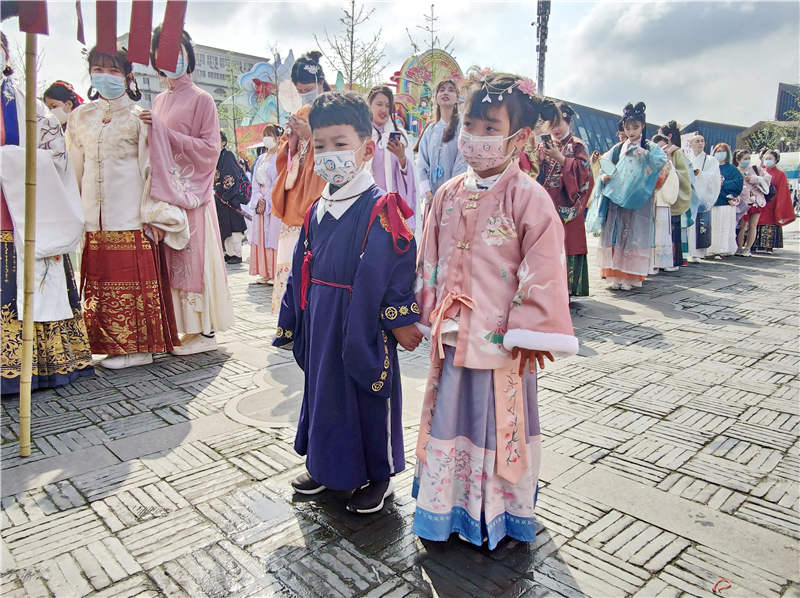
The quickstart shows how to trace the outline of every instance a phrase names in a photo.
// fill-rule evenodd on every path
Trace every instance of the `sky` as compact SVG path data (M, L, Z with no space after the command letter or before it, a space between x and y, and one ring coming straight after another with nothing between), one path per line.
M552 3L545 74L545 94L616 113L628 102L646 101L648 121L662 123L674 118L684 125L697 119L747 126L774 117L778 82L800 82L800 2L772 2L632 1L572 2L556 0ZM341 32L342 7L350 2L321 0L306 2L189 0L185 27L197 43L263 56L275 46L283 56L292 48L296 56L317 47L314 34L322 41L326 31L333 35ZM535 2L470 2L463 0L435 1L436 28L443 44L452 39L452 52L464 70L473 64L536 78ZM87 90L89 80L80 45L75 38L76 20L73 0L49 0L51 36L40 38L41 64L38 76L43 85L59 78L72 82L79 90ZM412 52L407 30L422 43L424 15L430 12L431 0L364 2L366 9L374 11L356 35L367 38L379 33L386 46L386 81ZM19 63L25 39L18 33L16 18L2 23L3 30L9 35L13 61ZM93 44L95 36L94 4L83 0L87 44ZM118 2L118 34L128 31L130 2ZM156 1L154 23L161 22L165 3ZM324 61L329 82L335 81L335 74Z

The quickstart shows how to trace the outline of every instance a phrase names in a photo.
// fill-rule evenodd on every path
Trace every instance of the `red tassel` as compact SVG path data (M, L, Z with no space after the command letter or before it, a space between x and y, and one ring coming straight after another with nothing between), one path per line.
M115 55L117 51L117 38L116 34L117 16L117 4L116 0L98 0L96 3L96 20L97 48L98 52L108 55Z
M48 35L48 26L47 9L45 0L31 0L19 2L19 29L24 32Z
M307 306L307 292L311 281L310 272L310 263L313 256L312 251L307 249L304 254L303 264L301 270L300 306L303 312Z
M413 233L409 228L405 220L413 215L413 211L398 193L390 193L384 196L386 206L387 216L393 241L394 249L396 253L406 253L410 247L410 241L413 237ZM398 238L404 238L407 242L405 249L400 249L397 243Z
M130 28L127 57L130 62L139 64L148 65L150 61L150 50L152 30L152 24L153 4L152 0L139 0L132 2Z

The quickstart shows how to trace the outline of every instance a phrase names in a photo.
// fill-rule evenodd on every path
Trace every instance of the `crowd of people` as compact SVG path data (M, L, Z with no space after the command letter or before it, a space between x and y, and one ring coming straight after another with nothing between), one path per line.
M570 297L589 295L586 230L599 234L598 264L612 289L629 290L660 270L673 271L692 261L781 247L781 227L793 218L785 175L776 168L779 152L765 149L758 166L748 151L717 144L708 156L701 135L682 136L674 122L666 123L651 140L645 136L645 104L626 105L619 128L620 141L601 156L571 132L575 111L567 104L540 97L530 78L472 68L466 81L443 80L434 88L435 115L414 145L397 121L391 88L377 85L365 97L353 92L329 92L318 51L297 58L290 74L303 105L285 124L264 124L263 148L250 173L228 149L212 97L192 82L195 59L190 36L184 32L175 71L157 69L167 83L149 111L135 104L141 97L125 52L87 54L91 86L86 103L66 81L50 85L37 109L39 169L35 302L34 388L54 387L93 373L93 366L118 369L151 363L153 353L191 354L216 349L215 334L234 322L225 263L241 263L244 234L249 234L250 271L258 283L273 284L272 309L278 316L273 345L292 351L306 381L294 449L306 458L306 471L291 483L297 493L312 495L328 490L352 490L346 509L359 514L378 512L393 489L391 477L405 468L399 347L413 352L425 336L431 340L431 365L420 422L413 494L417 501L413 531L425 539L445 540L454 532L467 542L492 548L504 537L535 541L534 511L541 451L536 374L548 360L578 352L569 309ZM24 97L14 86L6 39L2 36L2 191L3 395L18 392L21 344L21 233L24 222ZM82 246L78 285L69 254ZM153 34L151 61L155 66L160 30Z

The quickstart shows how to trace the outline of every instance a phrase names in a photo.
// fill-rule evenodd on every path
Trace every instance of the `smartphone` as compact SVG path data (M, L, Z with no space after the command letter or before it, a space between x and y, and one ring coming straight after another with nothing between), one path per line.
M389 141L394 141L400 143L402 143L402 133L398 131L393 131L389 133Z
M552 138L550 134L543 134L540 139L542 144L546 146L546 147L550 147L552 143Z

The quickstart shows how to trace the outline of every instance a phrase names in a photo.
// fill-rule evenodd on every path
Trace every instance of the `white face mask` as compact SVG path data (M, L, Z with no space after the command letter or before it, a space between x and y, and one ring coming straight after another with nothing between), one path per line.
M507 154L504 147L506 141L516 136L519 131L507 137L501 135L493 136L474 136L462 128L458 141L458 148L467 163L476 171L484 171L501 166L505 162L514 154L514 148Z
M263 136L263 143L264 147L268 150L270 150L275 147L276 143L275 139L273 137L269 136L265 136L264 138Z
M185 74L188 67L188 63L182 49L178 56L175 71L169 71L164 69L160 69L167 77L171 79L175 79L179 78Z
M64 125L67 121L68 115L63 106L59 106L52 109L51 112L55 118L59 121L60 124Z
M302 105L310 105L318 96L319 94L317 86L313 90L300 94Z
M775 166L776 162L775 160L770 158L771 159L766 159L762 162L766 168L770 168Z
M314 172L329 183L337 187L343 186L352 180L362 169L364 165L357 165L355 155L367 141L365 140L360 147L355 150L345 150L317 153L314 158Z

